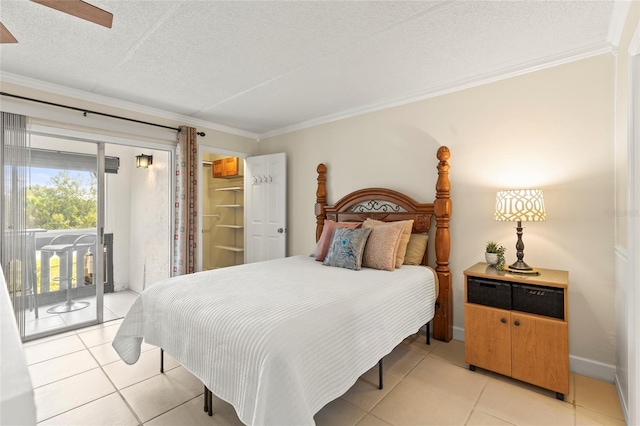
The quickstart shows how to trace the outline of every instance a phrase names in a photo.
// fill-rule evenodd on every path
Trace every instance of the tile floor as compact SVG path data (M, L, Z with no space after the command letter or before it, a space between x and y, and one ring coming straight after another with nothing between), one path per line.
M26 320L25 329L27 337L34 334L88 321L95 320L96 316L95 297L77 299L77 301L86 301L91 304L85 308L75 311L59 314L46 313L48 308L59 305L60 303L52 305L38 306L38 318L35 317L35 310L31 310L26 313ZM106 293L104 296L103 311L103 317L105 322L124 317L138 294L129 290L112 293Z
M326 406L314 417L318 425L517 425L625 425L614 385L575 374L571 374L571 389L564 402L554 399L554 393L479 369L475 372L469 371L464 361L464 343L457 341L446 343L435 341L429 346L424 344L424 336L408 338L384 359L384 390L377 390L377 366L366 373L343 395ZM159 349L143 343L141 359L134 366L128 366L121 361L110 345L122 319L96 326L26 343L24 347L35 391L38 425L241 425L231 405L214 397L214 416L209 418L202 410L203 387L200 381L170 357L165 356L165 374L159 374Z

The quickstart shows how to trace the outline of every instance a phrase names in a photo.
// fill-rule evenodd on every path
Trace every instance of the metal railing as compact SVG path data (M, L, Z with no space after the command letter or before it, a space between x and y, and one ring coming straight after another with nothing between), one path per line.
M34 301L36 306L47 305L64 301L67 297L67 283L63 283L63 277L71 277L71 285L69 290L73 299L94 296L96 292L93 274L93 261L91 257L96 255L94 246L84 245L78 246L69 255L74 257L72 264L73 270L68 270L67 262L62 261L53 251L40 249L50 244L53 239L63 234L71 237L85 235L93 230L69 230L61 231L57 230L36 234L35 239L36 276L34 281L38 288L33 290L33 296L38 300ZM113 273L113 234L105 234L103 255L104 259L104 293L114 292Z

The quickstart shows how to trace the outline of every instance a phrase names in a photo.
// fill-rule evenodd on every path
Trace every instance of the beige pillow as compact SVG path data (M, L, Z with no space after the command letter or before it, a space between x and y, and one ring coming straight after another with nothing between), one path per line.
M400 223L404 224L396 254L395 268L400 268L404 263L407 247L412 231L414 220L409 220L390 222L386 222L370 219L366 219L363 225L368 223L372 226L376 226L383 225L391 223Z
M396 255L404 224L397 222L391 222L387 224L379 225L365 222L362 228L371 228L371 232L367 241L364 252L362 262L362 266L376 269L393 271L395 269Z
M411 234L407 247L406 254L404 260L404 265L421 265L427 246L428 240L428 234Z

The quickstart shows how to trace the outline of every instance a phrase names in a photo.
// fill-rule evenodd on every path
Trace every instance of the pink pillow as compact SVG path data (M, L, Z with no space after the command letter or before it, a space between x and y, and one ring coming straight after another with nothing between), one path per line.
M324 261L327 254L332 241L333 233L336 227L342 228L353 229L360 228L363 223L357 222L337 222L330 220L325 220L322 233L317 245L316 261Z

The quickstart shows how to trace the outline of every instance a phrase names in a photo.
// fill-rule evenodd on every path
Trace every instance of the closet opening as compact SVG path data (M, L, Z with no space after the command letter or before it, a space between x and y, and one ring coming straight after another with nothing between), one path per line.
M211 270L245 263L244 244L244 228L245 210L244 181L245 162L243 158L228 154L209 152L201 152L201 164L200 213L200 239L199 262L200 270Z

